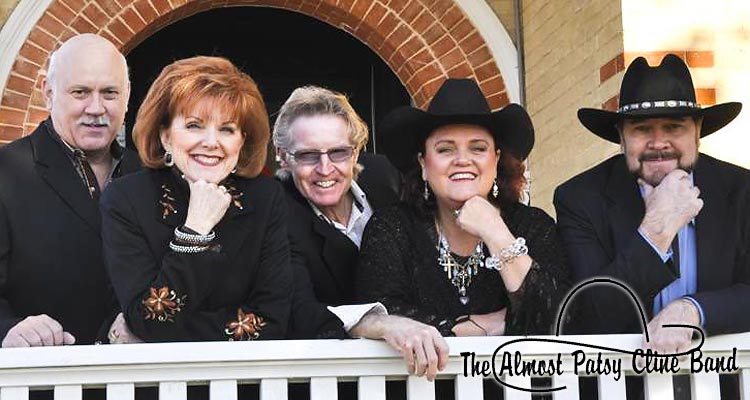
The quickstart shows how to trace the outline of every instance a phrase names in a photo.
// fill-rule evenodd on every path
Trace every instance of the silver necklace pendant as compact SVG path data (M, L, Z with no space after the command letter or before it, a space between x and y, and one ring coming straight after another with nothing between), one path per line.
M480 241L475 248L474 252L470 255L464 263L458 262L450 251L449 243L438 229L439 237L437 249L438 253L437 261L447 275L448 280L458 289L459 299L460 303L465 306L469 303L469 297L467 294L467 290L472 281L472 277L478 273L479 267L484 263L484 255L482 251L482 242Z

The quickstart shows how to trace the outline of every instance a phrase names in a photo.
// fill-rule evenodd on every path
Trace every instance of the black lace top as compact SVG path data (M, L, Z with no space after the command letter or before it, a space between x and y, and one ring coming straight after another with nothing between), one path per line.
M525 237L533 263L521 287L515 293L508 293L498 271L481 268L467 289L468 303L464 305L459 299L458 289L453 285L437 261L438 253L437 249L438 237L433 220L420 219L408 206L400 205L377 211L367 225L362 242L357 277L357 290L360 301L381 301L391 314L406 316L434 326L445 336L451 336L455 318L463 315L490 313L507 307L505 335L548 334L553 332L559 306L570 285L569 272L553 219L540 209L519 204L504 212L504 221L515 237Z

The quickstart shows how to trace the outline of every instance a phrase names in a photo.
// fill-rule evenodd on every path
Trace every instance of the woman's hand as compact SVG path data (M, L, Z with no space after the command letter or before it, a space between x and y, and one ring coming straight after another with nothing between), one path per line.
M190 188L190 196L186 222L185 226L203 235L209 234L215 226L224 216L231 202L231 196L223 186L218 185L201 180L193 182L189 182Z
M455 325L452 330L456 336L499 336L504 335L505 329L505 320L507 308L504 308L495 312L484 314L474 314L470 315L470 320L467 320Z
M510 232L497 209L485 199L480 196L474 196L465 202L458 213L457 222L460 227L465 231L475 236L479 236L485 243L496 240L501 240L509 245L516 239Z

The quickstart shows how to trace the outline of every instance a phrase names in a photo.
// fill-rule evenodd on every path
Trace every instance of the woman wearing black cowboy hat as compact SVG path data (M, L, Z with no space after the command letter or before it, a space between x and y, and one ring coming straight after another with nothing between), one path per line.
M366 230L361 251L357 291L362 300L382 302L391 313L406 316L434 326L445 336L455 336L549 333L560 299L568 288L568 272L552 219L541 210L518 203L524 181L522 160L529 154L534 142L533 126L525 110L514 103L497 112L491 112L477 84L469 79L449 79L441 86L426 112L409 106L395 110L383 120L381 143L392 163L404 173L403 204L375 213Z

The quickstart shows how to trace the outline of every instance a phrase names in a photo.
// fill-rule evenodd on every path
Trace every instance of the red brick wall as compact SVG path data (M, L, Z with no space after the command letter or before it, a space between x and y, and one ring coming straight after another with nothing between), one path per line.
M276 7L299 12L321 20L350 33L368 46L384 60L398 76L418 106L424 107L446 77L471 77L478 81L492 108L497 110L509 102L503 79L484 40L464 13L452 0L54 0L29 35L16 58L0 103L0 145L30 132L47 114L41 92L41 86L49 54L68 38L79 33L97 33L111 40L126 54L149 36L165 26L194 14L217 7L248 5Z

